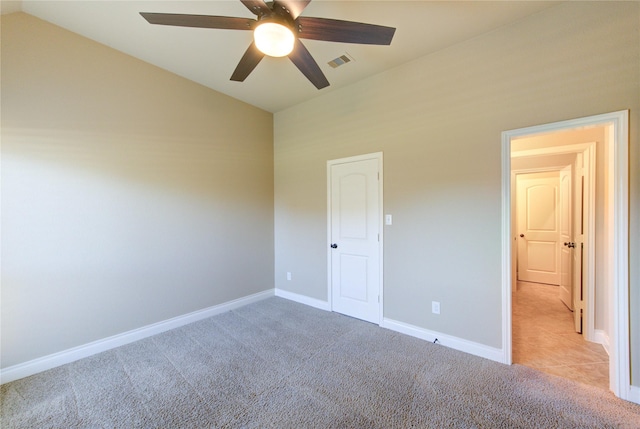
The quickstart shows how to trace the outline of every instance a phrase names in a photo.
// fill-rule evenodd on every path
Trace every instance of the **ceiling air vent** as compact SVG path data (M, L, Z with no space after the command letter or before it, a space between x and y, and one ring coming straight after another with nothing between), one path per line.
M354 59L347 54L345 54L332 60L327 63L333 68L336 68L352 61Z

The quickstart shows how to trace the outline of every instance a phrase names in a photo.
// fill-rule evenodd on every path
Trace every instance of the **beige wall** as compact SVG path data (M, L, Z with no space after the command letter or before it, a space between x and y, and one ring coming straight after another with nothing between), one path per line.
M393 214L394 224L384 228L384 317L501 349L501 131L626 109L630 109L631 181L631 302L633 326L639 326L640 291L639 248L640 179L638 125L640 118L640 4L633 2L568 2L502 28L275 114L275 287L322 300L327 300L326 215L326 160L376 151L384 151L384 213ZM631 329L635 385L640 384L640 329ZM441 315L430 314L430 301L441 301ZM286 270L294 273L293 281L285 281Z
M273 122L272 115L22 13L2 16L1 180L2 226L2 364L3 368L166 319L273 288Z

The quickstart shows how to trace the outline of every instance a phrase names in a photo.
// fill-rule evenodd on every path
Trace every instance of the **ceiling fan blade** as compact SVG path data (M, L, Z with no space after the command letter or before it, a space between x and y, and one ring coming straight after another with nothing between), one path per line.
M230 80L235 81L241 82L245 80L248 76L255 68L265 55L264 53L257 49L253 41L247 50L246 50L244 54L233 73Z
M308 17L299 17L297 20L299 31L298 37L308 39L337 42L362 44L385 45L390 45L395 32L395 28L356 22L331 19Z
M272 12L271 8L262 0L240 0L251 12L258 16L267 15Z
M255 20L248 18L244 18L217 16L201 15L177 14L140 12L140 13L150 24L203 28L224 29L247 30L251 30L256 22Z
M295 20L303 11L306 7L312 0L275 0L274 3L274 11L281 10L283 6L288 12L291 18Z
M291 54L289 54L289 58L317 89L321 89L330 85L325 76L318 65L309 52L299 39L296 38L294 48Z

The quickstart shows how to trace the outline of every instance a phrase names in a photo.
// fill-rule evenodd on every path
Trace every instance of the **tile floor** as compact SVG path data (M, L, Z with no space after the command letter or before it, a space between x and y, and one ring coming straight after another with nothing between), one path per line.
M601 345L586 341L573 329L573 314L559 299L557 286L522 282L518 282L516 291L512 297L512 354L514 363L531 367L550 374L560 376L609 390L609 357Z

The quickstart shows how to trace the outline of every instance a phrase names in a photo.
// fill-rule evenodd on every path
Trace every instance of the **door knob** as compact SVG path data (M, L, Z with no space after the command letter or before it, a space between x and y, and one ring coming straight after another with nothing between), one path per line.
M520 236L522 239L525 235L524 234L520 234Z
M564 246L566 246L570 248L575 248L575 246L576 244L572 242L564 242Z
M330 247L334 249L335 249L339 246L335 243L332 243Z

